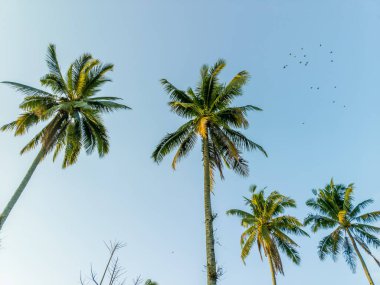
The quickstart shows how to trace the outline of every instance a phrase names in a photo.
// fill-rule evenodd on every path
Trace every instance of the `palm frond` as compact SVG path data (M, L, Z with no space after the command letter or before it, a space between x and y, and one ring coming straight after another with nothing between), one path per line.
M6 81L1 82L1 83L9 85L17 91L22 93L27 96L49 96L53 97L55 96L50 93L36 88L30 86L14 82Z
M359 222L370 223L375 222L379 220L380 220L380 211L374 211L369 213L363 214L354 218L355 221Z
M51 44L49 44L48 48L47 57L46 61L52 78L56 81L57 87L59 86L62 93L66 93L67 91L67 87L61 72L57 57L55 45ZM54 91L58 91L58 88L57 90Z
M192 99L183 91L178 89L166 79L161 79L160 81L163 86L165 90L169 95L171 100L176 101L183 103L192 103Z
M89 74L92 69L96 66L100 64L100 61L96 59L90 59L83 65L79 73L79 75L76 84L76 94L83 98L83 91L89 78Z
M68 92L66 84L63 80L63 79L54 74L49 73L49 74L44 75L40 80L41 85L45 87L49 87L54 93L63 94L68 94Z
M72 83L73 91L75 91L76 93L77 88L78 88L80 75L83 70L83 69L90 60L92 60L92 56L90 54L86 53L82 55L76 60L74 62L72 65L72 73L71 71L72 77ZM76 97L76 94L72 94L75 95Z
M183 158L187 156L192 149L193 149L195 145L197 140L197 136L195 132L190 132L187 136L182 142L179 146L177 151L173 159L172 164L173 169L176 169L176 164Z
M251 214L245 211L237 209L231 209L226 212L227 215L232 215L237 216L241 218L253 218L255 217Z
M340 249L343 242L342 232L340 227L338 227L338 228L328 235L321 240L318 246L318 253L320 260L324 260L327 255L329 255L333 258L334 262L336 260L339 253L340 253Z
M349 214L350 214L350 217L354 219L358 215L362 212L361 211L374 202L374 200L372 199L367 199L356 205Z
M130 109L132 109L131 108L123 104L118 103L107 100L101 100L97 99L99 100L85 100L86 103L92 108L98 111L107 113L119 110ZM96 98L91 98L94 99Z
M358 243L364 250L367 254L371 256L379 267L380 267L380 262L372 253L369 248L364 241L360 238L356 236L354 238L357 243L358 241Z
M188 135L188 134L194 130L194 123L193 121L189 121L180 127L176 132L167 134L161 141L157 146L152 155L153 160L158 163L160 163L166 155L172 151L175 147L179 146Z
M248 237L248 238L244 243L243 247L242 245L241 256L242 260L244 263L245 265L245 260L249 254L256 239L256 235L253 234Z
M74 121L70 123L66 131L65 153L63 162L62 166L63 168L67 168L68 166L72 165L77 161L81 148L82 136L82 132L79 120L74 120Z
M113 70L114 66L113 64L99 64L95 66L88 72L88 77L82 91L82 94L83 98L88 98L94 95L99 91L100 91L100 87L107 82L109 82L112 80L104 76L108 73Z
M300 256L298 252L292 244L282 239L275 236L274 238L281 251L285 253L288 258L294 263L298 265L299 265L301 260Z
M103 157L105 155L109 152L109 141L107 131L104 125L100 116L98 112L92 111L86 111L82 110L81 114L82 114L83 125L86 125L89 131L91 131L91 139L87 137L85 139L93 140L92 143L86 142L85 141L85 145L87 153L91 153L95 145L96 145L99 157ZM87 131L85 135L88 135Z
M343 246L343 254L345 258L346 262L349 266L352 272L355 273L356 269L356 254L353 247L348 238L349 237L345 237L344 239Z
M311 228L313 232L317 232L320 229L327 229L332 228L338 225L338 221L325 216L320 215L316 214L310 214L305 218L304 222L305 226L312 224L312 226Z
M218 95L215 99L211 107L213 109L220 110L224 108L230 104L235 97L243 95L242 94L242 88L248 81L250 77L249 73L246 71L241 71L228 83Z

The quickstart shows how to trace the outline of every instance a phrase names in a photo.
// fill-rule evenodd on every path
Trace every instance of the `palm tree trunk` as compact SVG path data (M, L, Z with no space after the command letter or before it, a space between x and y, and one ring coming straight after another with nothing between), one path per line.
M205 218L206 240L207 269L207 285L216 285L217 279L216 265L214 243L213 218L212 214L211 199L211 188L210 165L209 149L208 142L208 137L203 138L203 153L204 175L204 200Z
M347 231L347 232L355 250L355 251L359 258L363 268L366 276L368 280L370 285L374 285L374 283L363 258L360 252L354 239L349 231Z
M272 284L275 285L277 284L276 279L276 275L273 265L272 259L270 255L268 255L268 260L270 267L271 274L272 278Z
M45 153L45 152L44 148L41 148L41 149L37 156L34 160L27 173L23 179L21 183L15 192L3 211L0 216L0 232L11 211L20 197L29 181L35 170L43 157Z

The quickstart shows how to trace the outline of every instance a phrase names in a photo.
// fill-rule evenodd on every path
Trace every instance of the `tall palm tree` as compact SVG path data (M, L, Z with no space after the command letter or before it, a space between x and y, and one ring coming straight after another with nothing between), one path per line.
M53 150L53 161L61 151L64 150L63 162L62 167L66 168L76 162L82 148L86 150L87 154L91 154L96 147L100 158L109 152L109 138L101 117L102 113L110 112L121 109L128 109L130 108L115 101L122 99L115 97L99 97L95 96L101 89L102 85L110 80L105 74L113 69L113 64L102 64L98 59L94 59L90 54L84 54L71 64L65 77L62 74L57 58L55 46L50 44L48 48L47 61L49 73L42 77L40 81L42 86L49 88L52 91L45 91L15 82L1 82L9 85L26 96L20 106L23 113L14 121L1 127L2 131L12 130L15 136L24 135L29 128L42 122L48 121L41 131L21 150L21 154L31 150L40 145L40 150L22 181L0 216L0 231L12 209L18 200L39 163Z
M318 249L318 253L321 260L324 260L328 255L332 257L335 262L338 255L342 253L351 270L355 273L356 265L356 258L358 257L364 270L366 276L370 284L374 285L374 283L363 258L360 252L359 247L373 258L380 267L380 263L375 257L370 250L369 245L376 248L380 247L380 241L374 234L380 233L380 228L369 224L380 220L380 211L376 211L368 213L362 213L365 207L373 203L373 199L367 199L356 205L353 204L354 199L353 195L354 187L353 183L347 186L340 184L335 184L332 180L325 188L317 190L313 190L314 198L307 200L306 205L313 209L317 213L309 214L305 220L305 225L310 225L313 232L323 229L333 229L333 232L322 239L319 244Z
M250 105L238 107L231 106L234 99L243 94L242 89L249 79L248 71L241 71L227 84L220 83L218 78L219 74L226 65L224 60L218 60L212 68L206 65L202 66L200 73L201 77L199 82L194 90L189 88L185 91L178 89L165 79L160 80L170 97L169 106L174 113L188 121L180 127L176 131L165 136L153 152L152 157L155 162L160 163L165 156L175 149L177 149L172 162L172 167L176 169L176 164L190 152L196 143L198 136L202 142L202 149L204 173L204 198L207 268L207 275L208 285L215 285L217 281L217 273L214 247L213 218L210 194L212 190L213 174L217 169L223 179L223 164L232 169L239 174L248 176L248 162L241 157L242 150L252 150L257 149L266 154L263 148L243 135L235 128L248 128L247 111L262 110L254 106Z
M241 218L241 225L246 229L241 236L240 242L242 247L241 257L244 263L252 248L256 242L261 259L263 251L268 260L272 276L273 285L276 285L276 273L284 274L283 266L280 254L280 250L297 265L300 263L300 256L296 249L297 243L290 238L287 234L292 234L296 235L309 236L306 232L302 230L302 224L297 218L287 215L283 215L286 208L296 208L296 202L292 199L281 194L275 191L270 193L268 197L265 198L264 189L256 193L257 185L250 186L251 198L244 197L246 204L251 208L249 212L237 209L228 210L227 215L234 215Z

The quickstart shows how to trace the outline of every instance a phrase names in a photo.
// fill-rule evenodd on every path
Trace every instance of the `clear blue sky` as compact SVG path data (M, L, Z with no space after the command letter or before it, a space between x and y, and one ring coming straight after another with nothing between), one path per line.
M44 60L48 43L56 43L60 62L64 70L80 53L89 52L106 62L114 63L113 83L105 87L102 94L122 97L133 111L115 113L106 117L111 139L111 153L103 159L83 155L75 166L63 171L48 158L37 170L1 234L0 265L0 283L6 285L78 284L79 270L87 271L91 261L96 269L102 267L107 255L102 240L118 239L128 244L119 254L130 279L140 274L158 281L164 285L180 284L184 285L205 284L205 262L202 187L202 169L199 145L188 159L183 161L175 173L170 167L170 158L158 166L151 161L150 154L162 136L182 123L167 107L167 98L159 83L159 78L167 78L181 88L194 85L197 80L200 66L205 63L213 64L220 57L229 62L221 79L228 80L238 71L247 69L253 77L237 104L254 104L265 110L250 116L251 126L246 134L265 147L269 154L269 159L257 153L246 154L251 166L250 178L242 178L228 172L224 182L217 181L213 205L219 216L216 222L218 241L217 260L226 269L220 285L247 284L270 284L270 277L267 262L261 262L255 249L246 266L241 263L239 240L241 229L237 218L224 216L225 210L243 206L242 197L253 183L283 192L297 200L299 208L291 213L303 219L307 212L304 203L313 188L322 187L333 176L340 183L356 182L358 200L371 197L377 201L371 209L380 207L379 175L380 169L380 36L380 3L375 0L324 0L316 1L294 0L236 0L84 1L0 0L0 80L16 81L39 87L39 79L47 70ZM285 277L279 277L279 285L304 284L313 285L328 284L363 285L368 284L361 269L353 276L341 257L337 263L330 260L320 262L315 251L321 234L308 239L298 239L303 263L298 267L285 260ZM36 153L19 156L19 151L36 129L27 136L15 138L10 134L0 134L0 207L4 206L26 172ZM23 98L5 86L0 86L0 125L12 120L19 114L18 105ZM380 281L380 270L367 258L374 280ZM302 64L297 63L303 54L307 54L308 67ZM290 52L298 57L289 57Z

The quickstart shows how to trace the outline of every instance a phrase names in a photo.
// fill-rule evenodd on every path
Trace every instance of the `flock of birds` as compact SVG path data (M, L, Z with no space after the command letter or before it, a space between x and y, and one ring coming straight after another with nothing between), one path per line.
M289 56L293 59L298 62L298 65L300 65L304 67L308 67L310 63L310 59L306 53L304 52L304 48L301 48L301 53L299 53L289 52ZM328 53L330 65L334 63L334 52L335 51L331 50ZM320 86L310 86L310 90L314 90L318 91L320 90ZM282 69L285 70L287 69L289 65L285 64L286 65L283 65ZM319 49L325 47L321 44L319 44ZM335 104L337 102L334 100L332 100L331 104ZM344 108L348 107L345 105L343 105L343 109ZM332 88L337 89L337 85ZM302 126L306 123L302 122Z
M301 55L299 56L300 60L298 62L299 64L303 64L304 66L308 66L309 62L309 60L307 54L304 54L304 48L301 48L301 50L303 54L303 56ZM297 54L291 53L290 51L289 56L294 58L298 58ZM332 57L334 53L333 51L329 51L330 57ZM288 64L285 64L283 67L283 69L286 69L288 66ZM330 62L333 63L334 61L334 59L333 58L330 58ZM320 44L319 46L320 48L324 45Z

